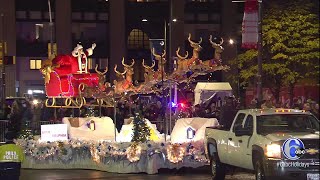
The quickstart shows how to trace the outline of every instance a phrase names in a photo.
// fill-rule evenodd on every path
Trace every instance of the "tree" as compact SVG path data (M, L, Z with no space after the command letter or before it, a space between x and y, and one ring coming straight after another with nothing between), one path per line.
M136 114L133 121L133 136L131 141L137 143L139 142L142 143L146 142L149 139L150 135L150 130L145 120L140 114Z
M319 50L319 21L318 6L314 5L311 0L307 1L303 0L294 1L286 0L281 1L271 0L264 4L262 32L263 34L263 63L262 67L263 71L262 76L263 85L269 88L277 101L279 101L279 96L281 87L291 87L290 95L293 100L293 89L296 83L307 78L315 79L318 83L319 77L319 59L320 55ZM242 81L241 85L253 84L257 71L257 63L256 59L258 54L256 50L249 50L244 53L239 55L237 58L240 70L240 77Z

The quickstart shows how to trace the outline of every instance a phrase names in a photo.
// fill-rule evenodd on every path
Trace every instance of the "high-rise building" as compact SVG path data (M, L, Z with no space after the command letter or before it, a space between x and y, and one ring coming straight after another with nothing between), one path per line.
M200 59L209 59L213 57L214 51L209 42L209 35L225 39L232 38L239 40L241 33L241 24L243 12L243 3L233 3L229 0L99 0L0 0L0 14L4 15L0 25L0 33L4 34L3 40L7 45L7 51L5 56L14 57L15 63L6 65L7 82L6 91L7 96L19 96L34 90L44 90L44 81L39 71L42 61L48 58L48 52L60 54L70 54L74 47L80 42L84 48L90 47L92 43L96 43L97 47L89 62L89 68L93 69L97 63L101 69L108 65L109 69L107 75L111 81L116 77L113 71L114 64L120 64L123 56L129 62L132 58L136 59L134 80L143 81L142 59L146 59L146 63L151 64L150 45L150 40L159 40L166 39L167 58L169 59L168 71L172 70L173 58L178 47L181 47L182 51L191 49L187 39L190 32L193 40L198 41L202 36L203 40L202 45L203 49L200 55ZM225 63L237 54L234 46L224 43L225 50L222 55ZM224 75L217 73L216 80L220 81L225 80Z

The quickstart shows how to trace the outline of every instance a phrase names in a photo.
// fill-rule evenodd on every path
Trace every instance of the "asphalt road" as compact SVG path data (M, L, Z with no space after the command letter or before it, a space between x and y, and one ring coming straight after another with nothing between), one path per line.
M160 171L158 174L153 175L141 174L122 174L110 173L101 171L87 170L42 170L26 169L22 169L21 173L20 180L210 180L211 178L208 167L200 170L198 169L171 170ZM245 172L235 172L234 175L230 175L230 174L226 176L226 180L253 180L255 176L251 173Z

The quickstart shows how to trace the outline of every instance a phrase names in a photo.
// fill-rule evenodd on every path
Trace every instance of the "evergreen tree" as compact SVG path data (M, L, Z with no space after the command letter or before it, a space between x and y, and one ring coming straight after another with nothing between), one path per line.
M134 118L133 123L134 124L133 129L133 136L131 141L137 143L137 142L141 142L141 143L145 142L149 139L150 135L150 130L147 124L146 123L145 119L141 116L138 112Z

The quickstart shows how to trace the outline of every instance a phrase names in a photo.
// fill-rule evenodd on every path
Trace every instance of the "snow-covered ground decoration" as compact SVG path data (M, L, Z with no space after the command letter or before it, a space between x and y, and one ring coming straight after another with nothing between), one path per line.
M114 141L117 134L114 133L118 133L115 129L113 121L110 117L103 117L99 118L99 117L77 118L64 117L62 121L63 123L68 125L68 134L70 139L79 139L89 141L94 140L96 141L101 140L105 140ZM94 122L94 128L91 127Z
M136 148L132 148L132 143L122 143L103 141L70 140L62 142L44 142L33 140L26 140L20 139L15 142L24 149L26 156L26 161L23 162L22 167L24 168L41 169L79 169L79 168L100 170L104 171L122 173L135 173L144 172L150 174L156 174L160 168L169 168L194 167L194 168L206 165L208 161L204 155L203 141L200 141L187 143L173 144L169 143L148 141L149 142L137 144Z
M69 140L57 142L46 142L39 139L30 139L32 140L20 139L15 142L24 149L27 160L23 162L22 168L43 169L92 169L111 172L124 173L135 173L144 172L150 174L156 174L160 168L167 168L169 169L185 167L191 167L195 168L203 166L207 164L208 160L205 156L203 140L204 136L205 127L218 125L218 121L214 118L210 119L204 118L186 118L177 120L176 124L172 132L171 137L167 136L167 142L164 142L164 135L159 133L155 125L146 119L146 122L150 129L150 140L144 143L134 143L130 142L133 134L133 124L123 125L119 134L115 129L112 119L108 117L96 118L93 117L89 118L63 118L63 122L68 125ZM95 127L90 129L93 122ZM118 141L114 141L116 135Z
M115 130L113 121L110 117L106 117L98 118L100 117L77 118L70 118L66 117L62 119L63 123L68 125L68 134L70 139L78 139L88 141L102 141L104 140L111 141L124 142L131 142L133 134L133 125L132 121L128 124L123 125L119 133ZM205 128L211 126L216 126L219 124L216 118L201 118L197 117L195 118L186 118L178 119L176 123L170 136L171 140L171 143L181 143L195 141L203 141L204 138ZM159 142L164 142L164 134L161 134L157 129L156 125L151 123L148 119L145 119L146 123L150 129L150 141ZM191 129L194 131L194 136L190 139L190 132L187 131ZM94 122L95 128L93 131L90 127L92 121ZM167 140L169 137L167 135Z
M196 117L194 118L186 118L178 119L172 131L171 136L171 143L181 143L195 141L203 141L205 133L205 128L208 127L214 127L218 125L219 124L216 118L204 118ZM195 131L195 134L193 138L188 137L188 129L189 131L191 126L191 129Z

